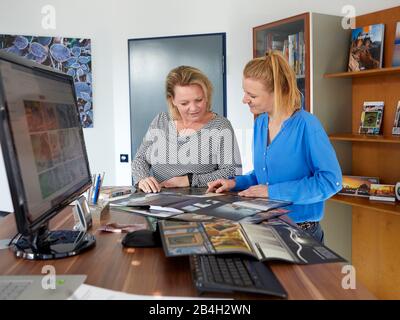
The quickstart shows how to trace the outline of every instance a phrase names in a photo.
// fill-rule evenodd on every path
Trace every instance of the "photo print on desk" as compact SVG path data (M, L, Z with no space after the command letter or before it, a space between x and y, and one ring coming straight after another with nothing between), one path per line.
M18 35L0 35L0 51L5 51L41 64L71 75L74 79L77 101L81 123L83 128L93 128L93 110L92 91L91 40L82 38L51 37Z

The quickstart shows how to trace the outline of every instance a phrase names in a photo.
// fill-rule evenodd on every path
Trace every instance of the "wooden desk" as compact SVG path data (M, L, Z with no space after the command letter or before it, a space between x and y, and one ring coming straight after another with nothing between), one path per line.
M58 274L87 274L86 284L137 294L147 295L178 296L198 296L192 283L188 257L166 258L162 248L124 249L121 244L124 234L97 232L98 227L109 222L130 223L143 223L144 219L139 216L117 211L110 211L100 223L95 221L92 231L96 237L96 247L84 253L77 256L59 260L37 261L28 261L16 258L11 250L0 250L0 275L41 274L42 266L50 264L54 266ZM341 284L344 274L341 273L342 263L301 266L283 263L270 263L272 269L287 291L289 299L376 299L362 284L357 283L357 290L343 290ZM70 229L73 224L71 208L67 208L52 220L50 225L51 229ZM0 219L0 239L11 238L16 232L14 216L12 214ZM217 297L231 297L243 299L255 299L270 298L267 296L239 294L231 295L211 295Z

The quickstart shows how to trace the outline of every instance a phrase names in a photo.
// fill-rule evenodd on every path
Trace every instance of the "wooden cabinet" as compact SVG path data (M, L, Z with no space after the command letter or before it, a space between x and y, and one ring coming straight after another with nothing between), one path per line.
M310 13L305 13L297 16L266 24L253 28L253 57L258 57L262 56L269 50L279 50L286 56L296 75L297 83L303 97L302 102L305 109L310 111L310 73L309 62L310 56L309 25Z

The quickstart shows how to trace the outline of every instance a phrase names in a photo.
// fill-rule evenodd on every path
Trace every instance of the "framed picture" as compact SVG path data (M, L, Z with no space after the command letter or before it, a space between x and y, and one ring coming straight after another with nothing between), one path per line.
M77 102L81 122L83 128L89 128L93 127L92 80L92 68L91 63L92 59L91 50L91 40L80 38L53 37L18 35L10 35L0 34L0 51L5 51L50 67L54 69L71 75L74 79Z

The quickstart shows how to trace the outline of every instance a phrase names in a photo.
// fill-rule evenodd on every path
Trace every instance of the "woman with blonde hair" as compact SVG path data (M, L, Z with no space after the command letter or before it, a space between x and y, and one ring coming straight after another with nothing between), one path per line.
M342 186L342 173L334 150L319 120L313 115L301 109L301 94L298 90L295 75L285 58L279 51L268 51L264 57L256 58L248 62L243 71L243 86L244 92L243 103L248 104L250 111L257 116L254 125L253 158L254 170L246 175L237 176L231 179L219 179L208 184L208 191L214 191L218 193L230 190L238 190L240 196L251 197L267 197L273 199L287 200L294 204L287 208L291 211L289 215L300 227L308 232L319 241L323 242L323 232L319 223L323 216L325 201L340 190Z
M175 187L206 187L208 182L221 178L227 178L241 173L241 163L239 150L233 129L229 120L217 114L212 111L212 84L205 74L198 69L190 66L179 66L170 71L166 79L166 98L169 112L161 112L154 118L132 163L132 174L135 185L141 190L148 193L160 191L162 187L170 188Z

